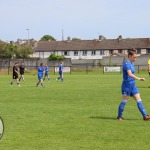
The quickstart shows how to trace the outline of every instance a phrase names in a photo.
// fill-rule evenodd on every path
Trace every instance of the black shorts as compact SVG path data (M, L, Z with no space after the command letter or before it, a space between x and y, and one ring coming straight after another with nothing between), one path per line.
M18 74L13 74L13 79L18 79Z
M20 75L24 75L24 72L20 72Z

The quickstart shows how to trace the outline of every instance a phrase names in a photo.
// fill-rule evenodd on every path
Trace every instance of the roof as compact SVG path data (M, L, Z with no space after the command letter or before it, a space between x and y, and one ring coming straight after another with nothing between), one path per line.
M73 51L80 50L84 51L89 50L116 50L120 49L124 50L134 48L139 49L143 49L150 48L150 38L130 38L126 39L112 39L94 40L82 40L58 41L41 41L37 43L37 45L34 50L36 52L41 52L58 51Z

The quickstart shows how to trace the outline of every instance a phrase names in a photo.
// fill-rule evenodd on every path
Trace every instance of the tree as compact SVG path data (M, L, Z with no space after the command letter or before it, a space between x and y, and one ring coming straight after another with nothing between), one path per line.
M53 54L50 55L48 59L51 60L63 60L64 58L64 56L60 56L53 53Z
M4 48L4 52L2 58L16 58L16 53L18 50L18 46L11 44L6 44Z
M53 36L49 35L45 35L39 40L42 41L47 41L51 40L52 41L56 41L56 40Z
M75 37L71 39L73 40L71 41L78 41L82 39L80 39Z
M28 45L26 45L19 47L17 52L16 50L16 58L29 58L30 56L31 53L32 55L32 47Z
M5 42L1 41L0 42L0 58L2 58L4 53L4 48L6 44Z

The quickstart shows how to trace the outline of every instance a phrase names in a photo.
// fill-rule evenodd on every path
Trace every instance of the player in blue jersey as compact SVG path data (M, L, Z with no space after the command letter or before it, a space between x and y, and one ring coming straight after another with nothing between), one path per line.
M135 72L134 64L133 63L136 59L137 58L136 49L132 49L128 51L128 60L124 62L123 67L123 74L122 91L122 100L119 106L118 110L118 114L117 119L119 120L123 120L123 117L122 117L124 110L124 108L130 96L134 98L136 100L138 108L142 115L144 120L149 120L150 118L150 116L148 116L144 107L142 103L142 101L140 97L140 95L135 83L135 80L145 81L145 78L140 78L138 77L134 74Z
M44 67L42 62L39 67L37 69L38 80L39 80L36 85L37 88L38 86L41 82L41 86L44 87L43 79Z
M57 80L61 79L62 83L64 81L63 72L63 62L61 62L61 64L59 66L59 70L58 71L60 76L55 80Z
M45 72L43 80L44 81L47 76L48 80L50 80L49 73L49 67L47 63L45 66Z

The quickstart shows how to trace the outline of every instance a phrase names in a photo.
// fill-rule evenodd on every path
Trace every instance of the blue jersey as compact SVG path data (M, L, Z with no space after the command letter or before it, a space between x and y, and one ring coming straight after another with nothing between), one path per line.
M38 69L38 74L43 74L44 70L44 67L39 66Z
M45 75L48 75L49 73L49 67L47 65L45 68Z
M123 82L127 82L134 81L136 80L132 78L128 75L127 71L130 70L131 70L132 74L136 73L135 72L134 64L129 61L125 61L124 65L123 66Z
M59 66L59 72L62 72L63 70L63 65L61 63Z
M37 70L38 70L38 78L40 81L43 77L44 67L40 66L39 66Z
M127 96L133 96L137 94L138 92L139 94L139 92L135 84L135 79L131 78L128 74L127 71L130 70L131 70L132 74L136 73L135 72L134 64L129 61L125 61L124 65L123 66L123 75L122 90L122 95Z

